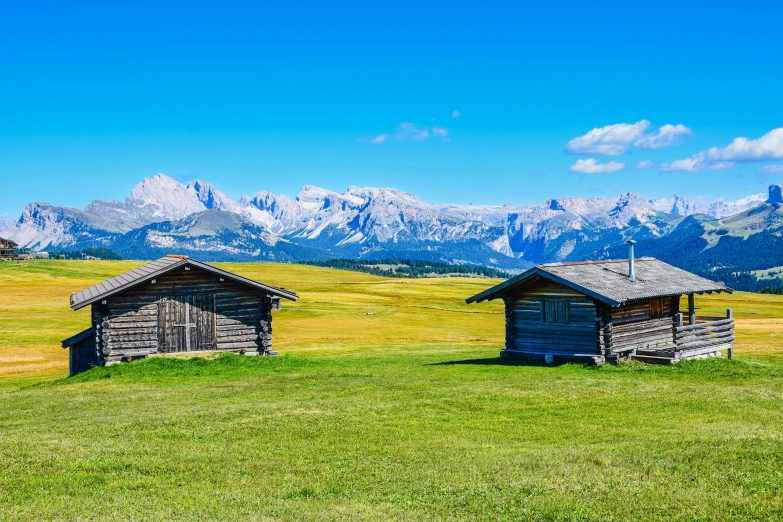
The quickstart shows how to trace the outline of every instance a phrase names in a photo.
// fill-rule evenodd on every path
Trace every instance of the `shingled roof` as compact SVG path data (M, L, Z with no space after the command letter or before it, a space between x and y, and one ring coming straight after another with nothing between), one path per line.
M169 255L146 264L81 291L71 294L70 305L74 311L98 301L119 293L176 269L187 265L204 270L245 285L256 288L270 294L295 301L299 298L295 293L282 288L266 285L185 256Z
M587 261L583 262L542 264L467 299L467 303L478 302L502 297L511 289L536 277L548 279L562 284L612 306L618 306L628 301L657 297L681 295L695 293L734 292L723 284L706 279L653 258L644 257L635 259L635 280L629 279L628 260Z

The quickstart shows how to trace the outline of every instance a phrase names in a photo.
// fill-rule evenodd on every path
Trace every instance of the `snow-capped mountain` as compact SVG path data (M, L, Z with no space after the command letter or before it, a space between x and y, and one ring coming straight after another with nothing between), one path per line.
M688 216L696 214L704 214L716 218L724 218L747 210L758 206L764 203L767 198L767 194L759 193L731 202L720 200L706 204L695 200L682 197L676 194L670 198L661 198L649 200L649 202L653 208L661 212L683 216Z
M52 248L60 248L83 244L95 246L108 246L125 231L117 228L116 223L111 217L71 208L59 207L54 207L45 203L32 203L25 206L21 217L15 225L4 232L5 237L16 242L22 247L31 248L39 251Z
M716 219L764 204L765 197L756 195L731 203L721 201L708 205L678 196L649 200L631 192L612 198L556 198L539 205L511 206L429 204L408 193L390 188L350 187L342 194L306 184L295 198L264 191L234 199L201 180L185 185L161 173L138 184L124 201L94 201L83 210L33 203L26 206L20 220L3 233L25 247L37 249L70 249L89 246L117 247L125 256L134 257L133 248L148 251L169 249L219 253L222 258L233 255L245 258L263 257L283 245L289 253L281 256L286 259L319 255L343 257L415 257L459 263L480 263L519 269L534 263L575 258L597 251L630 237L655 239L667 235L687 216L706 214Z
M696 214L708 214L709 210L708 206L693 200L675 194L672 198L659 198L648 201L653 208L661 212L678 215L685 216Z
M14 226L16 222L16 221L4 217L0 217L0 232L2 232Z
M113 249L125 257L155 258L174 251L212 260L246 260L293 261L326 259L330 257L321 251L297 245L268 231L265 227L258 226L244 219L240 215L230 211L204 210L178 220L153 223L127 233L116 240L112 245Z
M717 201L710 204L707 214L716 218L725 218L760 206L766 201L768 196L762 193L757 193L732 202Z

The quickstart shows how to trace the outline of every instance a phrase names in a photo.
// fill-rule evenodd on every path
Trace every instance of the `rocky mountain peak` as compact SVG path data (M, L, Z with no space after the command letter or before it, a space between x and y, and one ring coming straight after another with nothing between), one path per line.
M0 217L0 232L2 232L12 227L16 224L16 221L5 217Z
M206 209L213 210L223 210L233 212L239 212L241 203L230 198L221 192L212 185L208 183L197 180L187 185L187 190L195 192L196 196Z
M350 186L342 194L312 185L304 185L296 199L263 191L252 196L233 200L209 183L197 179L186 186L161 173L138 184L124 201L94 201L84 211L38 203L27 205L21 219L3 234L22 245L40 249L100 244L110 246L127 235L126 247L131 249L131 239L159 246L173 240L168 231L176 231L180 238L194 237L191 247L195 249L199 233L211 237L204 249L229 252L235 239L246 245L242 255L252 256L253 247L262 250L279 239L281 248L315 248L327 256L363 257L373 252L415 257L412 252L427 252L427 257L448 250L451 257L437 258L445 261L495 263L501 258L506 266L519 268L521 263L566 259L570 256L590 255L591 249L618 241L618 237L639 233L662 238L688 215L705 211L704 206L679 195L648 201L632 191L615 197L557 198L540 205L519 206L431 204L398 189ZM715 217L735 214L763 203L767 195L753 195L735 202L718 202L705 210ZM770 187L769 202L783 202L783 185ZM220 231L232 231L225 238Z
M769 196L766 203L775 204L779 204L783 203L783 185L779 184L774 184L769 186Z
M126 205L140 209L152 220L173 219L178 219L193 213L205 210L205 206L200 200L196 191L163 174L159 174L151 178L146 178L134 188L126 199Z

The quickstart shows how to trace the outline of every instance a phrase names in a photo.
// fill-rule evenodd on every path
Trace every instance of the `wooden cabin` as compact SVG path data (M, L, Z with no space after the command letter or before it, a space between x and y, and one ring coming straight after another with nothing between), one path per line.
M15 259L18 247L18 244L10 240L0 237L0 259Z
M546 361L579 361L599 364L634 358L653 363L671 363L687 358L720 355L725 349L729 357L733 357L734 324L730 308L724 317L696 316L694 295L717 292L733 292L730 288L655 259L646 257L636 259L542 264L474 296L467 299L468 303L497 299L504 299L506 320L505 347L500 356L513 356ZM688 296L688 311L679 311L682 296Z
M71 295L69 304L74 311L91 306L91 324L89 328L62 342L62 347L70 349L70 374L74 375L91 367L146 357L153 354L204 351L228 351L250 355L277 355L272 349L272 310L280 310L280 298L297 301L298 296L289 290L267 285L183 256L169 255Z

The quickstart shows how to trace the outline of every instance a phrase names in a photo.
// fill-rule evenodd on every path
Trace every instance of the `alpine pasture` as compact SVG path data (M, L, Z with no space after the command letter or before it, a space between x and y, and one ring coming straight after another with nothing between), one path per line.
M717 315L733 307L737 325L736 360L714 359L654 367L636 363L596 367L571 364L547 366L498 360L504 334L502 304L466 305L463 300L494 283L486 279L394 279L310 266L281 264L218 264L229 271L296 291L302 299L274 313L274 347L281 357L158 357L67 377L67 355L58 342L88 326L88 311L71 312L68 294L137 266L140 262L33 261L21 264L0 263L0 520L6 520L237 520L718 520L780 520L783 516L783 296L738 293L731 296L701 296L699 314Z

